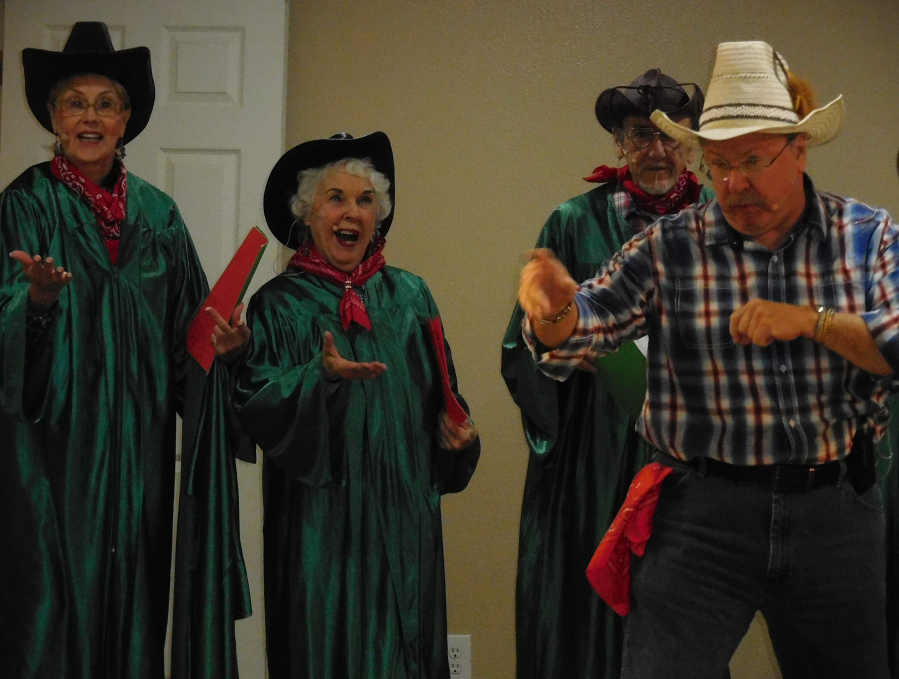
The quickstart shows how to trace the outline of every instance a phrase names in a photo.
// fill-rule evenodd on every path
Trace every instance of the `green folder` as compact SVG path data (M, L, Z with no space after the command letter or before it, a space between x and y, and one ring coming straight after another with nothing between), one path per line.
M637 417L641 411L646 397L646 358L635 343L630 341L623 344L617 352L603 356L594 362L597 368L597 372L603 383L614 399L620 410L633 417Z

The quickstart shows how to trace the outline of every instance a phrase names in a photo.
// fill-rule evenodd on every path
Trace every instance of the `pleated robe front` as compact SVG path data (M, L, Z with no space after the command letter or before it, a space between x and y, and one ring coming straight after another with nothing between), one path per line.
M60 297L57 318L48 330L47 345L26 358L26 316L28 284L17 261L0 256L0 666L4 677L47 679L162 679L170 581L175 462L176 414L189 387L199 399L225 393L220 369L216 383L208 382L182 342L189 323L207 293L207 283L189 235L174 203L164 194L131 173L117 264L113 265L94 217L85 203L51 175L48 162L27 170L0 195L0 249L52 257L74 276ZM184 448L188 466L223 471L220 489L205 488L187 502L220 500L227 515L234 466L225 459L222 419L197 401L192 408L207 419L185 423L196 435ZM233 564L244 614L249 605L238 536L229 535L219 561ZM203 660L218 677L234 676L233 620L230 639L220 627L210 633L218 639L224 633L227 660L209 652ZM216 605L211 602L183 602L181 618L200 618ZM213 571L207 562L185 559L184 575L200 570L200 581ZM192 629L193 653L205 652L202 630ZM210 519L205 506L189 518ZM218 568L219 587L227 580ZM197 535L209 536L204 526Z

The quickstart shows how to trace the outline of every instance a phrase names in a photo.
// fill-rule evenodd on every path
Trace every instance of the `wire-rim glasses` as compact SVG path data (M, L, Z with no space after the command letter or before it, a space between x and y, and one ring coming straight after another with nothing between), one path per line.
M792 143L796 137L791 135L782 149L769 161L765 163L763 158L756 156L751 156L740 161L737 165L733 165L723 160L709 160L704 157L704 162L707 168L707 175L712 181L724 182L728 181L732 171L737 171L744 175L747 179L751 180L757 177L774 164L783 153Z
M117 99L110 96L101 96L92 103L87 101L84 97L76 96L60 99L57 103L56 108L63 117L80 117L84 115L89 108L93 108L98 116L105 117L114 117L122 113L124 109L124 104Z

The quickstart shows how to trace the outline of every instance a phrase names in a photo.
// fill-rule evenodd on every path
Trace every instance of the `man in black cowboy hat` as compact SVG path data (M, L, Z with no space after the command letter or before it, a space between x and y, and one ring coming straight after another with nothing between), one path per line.
M643 397L646 379L640 370L613 378L617 366L599 363L560 384L539 372L521 334L522 309L515 308L502 348L502 374L521 412L530 458L522 508L516 605L517 675L520 679L617 678L621 659L621 621L592 591L583 573L592 553L615 514L634 475L651 454L633 428ZM704 99L696 85L683 84L653 68L626 86L607 88L598 97L595 108L597 120L613 137L617 158L626 162L619 168L599 167L586 180L601 185L562 204L551 214L538 239L538 247L550 248L579 280L593 276L599 267L631 238L660 217L712 196L686 168L693 151L659 132L648 116L658 109L689 126L697 124ZM637 347L630 345L631 358L638 367L643 360Z
M127 170L117 149L143 131L152 112L155 92L147 47L114 50L105 23L78 22L61 52L24 49L25 93L36 119L57 137L54 159L28 168L0 194L0 245L12 256L0 258L0 534L0 676L35 679L163 679L171 568L177 415L183 415L185 481L180 503L175 591L172 677L236 678L233 618L248 615L248 595L232 495L236 482L228 427L222 409L228 377L217 361L207 376L186 350L186 332L209 290L188 230L171 198ZM220 345L232 346L234 329L223 321L215 331Z

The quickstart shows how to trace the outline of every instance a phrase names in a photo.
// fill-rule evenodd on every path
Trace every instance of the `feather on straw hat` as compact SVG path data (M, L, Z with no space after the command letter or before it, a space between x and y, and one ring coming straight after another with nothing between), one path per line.
M664 133L688 146L699 147L703 141L719 141L759 132L773 134L806 134L808 147L823 144L836 137L842 127L846 115L842 94L825 106L814 110L800 120L793 106L788 87L789 76L786 61L767 43L760 41L743 42L726 42L718 45L711 81L707 89L705 106L700 117L699 129L695 131L677 124L661 111L653 112L651 121Z

